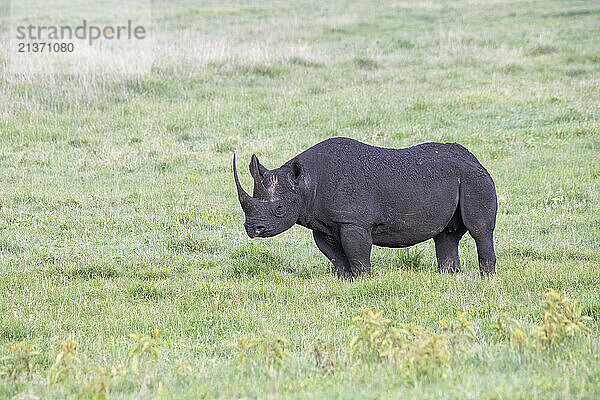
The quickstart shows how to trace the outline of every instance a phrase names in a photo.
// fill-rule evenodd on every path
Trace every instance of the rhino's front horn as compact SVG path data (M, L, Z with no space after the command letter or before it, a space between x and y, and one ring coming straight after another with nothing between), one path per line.
M236 165L235 153L234 152L233 163L233 170L236 187L239 201L242 208L245 213L250 213L254 212L258 210L258 205L257 202L259 201L253 198L244 190L239 181Z

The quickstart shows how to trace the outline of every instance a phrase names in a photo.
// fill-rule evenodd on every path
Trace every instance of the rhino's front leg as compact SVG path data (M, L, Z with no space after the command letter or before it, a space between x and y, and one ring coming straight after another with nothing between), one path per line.
M313 235L316 245L320 250L332 263L336 269L338 277L343 278L350 278L351 274L350 265L341 245L337 239L331 236L329 236L317 231L313 231Z
M350 264L350 269L353 277L356 277L364 275L370 275L371 269L370 255L372 246L372 239L371 232L364 228L355 225L345 224L340 227L340 239L342 246Z

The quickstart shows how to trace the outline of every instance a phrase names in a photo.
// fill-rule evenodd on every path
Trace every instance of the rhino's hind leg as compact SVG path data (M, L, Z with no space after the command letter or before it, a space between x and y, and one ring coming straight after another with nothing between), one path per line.
M438 272L445 272L454 273L460 271L460 262L458 250L458 243L466 231L466 228L461 227L456 230L454 230L447 228L436 236L434 238L436 253L438 264Z
M478 175L474 176L466 176L461 185L459 203L463 222L476 243L480 272L483 276L495 273L496 258L494 249L493 238L493 233L495 226L497 207L497 199L494 185L492 179L487 175Z
M493 242L493 232L489 231L487 234L483 234L473 238L475 239L477 249L480 272L483 275L490 275L495 273L495 269L496 259Z
M365 275L370 275L371 269L370 255L372 246L372 239L371 232L364 228L353 225L348 224L340 226L340 238L342 246L350 264L350 269L353 277L357 277Z
M343 278L351 278L351 273L350 264L346 256L340 243L333 237L329 236L317 231L313 231L313 237L318 248L332 263L336 270L338 277Z

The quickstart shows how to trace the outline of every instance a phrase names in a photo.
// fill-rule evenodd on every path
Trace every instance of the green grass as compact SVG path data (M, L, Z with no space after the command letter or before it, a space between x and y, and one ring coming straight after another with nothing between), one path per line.
M307 398L599 398L600 382L600 9L594 1L504 1L496 2L391 2L374 7L365 2L267 2L241 7L233 3L157 3L152 7L155 57L151 75L140 77L60 75L21 76L10 73L7 52L0 54L0 358L12 354L9 346L26 339L37 352L33 374L14 380L0 377L0 398L60 398L103 393L75 374L63 384L49 384L47 378L64 341L73 340L90 365L127 370L127 352L136 342L128 335L161 329L158 362L149 356L140 374L106 378L110 398ZM307 147L331 136L347 136L378 146L403 147L427 141L457 141L470 149L494 176L500 201L496 232L497 276L479 278L474 241L467 235L461 243L462 271L454 276L436 273L433 243L425 242L409 250L374 249L372 278L340 282L312 241L311 233L298 226L275 238L251 241L245 236L230 169L233 151L246 163L254 152L268 168L277 167ZM350 355L351 319L366 308L380 309L387 318L439 331L439 320L452 318L465 309L477 338L465 353L427 374L404 374L385 363L359 361ZM504 311L527 326L539 323L543 294L551 287L580 301L584 314L591 317L591 332L554 352L522 358L504 343L495 343L493 326ZM276 332L289 342L288 357L273 367L257 353L239 363L235 339L260 337L264 331ZM316 365L314 347L334 365L326 371ZM248 190L252 180L244 167L241 180Z

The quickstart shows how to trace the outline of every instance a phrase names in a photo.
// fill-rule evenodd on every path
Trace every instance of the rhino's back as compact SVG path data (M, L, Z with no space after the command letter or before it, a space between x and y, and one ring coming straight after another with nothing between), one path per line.
M297 158L314 160L318 162L343 166L360 165L367 173L371 171L376 172L380 168L390 171L403 171L412 168L417 168L427 162L434 164L440 163L457 166L462 169L485 170L473 154L458 143L443 143L429 142L406 148L386 148L369 145L350 138L337 137L324 140L299 155Z
M456 143L424 143L412 147L399 149L377 147L365 144L353 139L339 137L326 140L312 147L298 156L305 164L309 165L313 172L319 179L319 189L327 191L346 193L349 197L374 196L378 194L386 196L394 195L402 197L409 194L406 185L411 184L416 189L422 189L430 192L436 188L432 186L455 181L466 173L488 174L484 168L468 150Z

